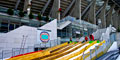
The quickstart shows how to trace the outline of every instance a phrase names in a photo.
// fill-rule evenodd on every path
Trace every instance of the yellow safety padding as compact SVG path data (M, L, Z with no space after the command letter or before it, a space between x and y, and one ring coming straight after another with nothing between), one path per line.
M67 60L80 54L90 47L96 43L98 42L96 41L94 41L94 42L90 44L78 52L65 56L64 55L61 59L60 57L59 60Z
M40 60L53 60L60 57L63 56L71 52L73 52L75 50L79 48L85 44L89 42L86 42L76 47L75 47L77 44L74 45L75 48L72 49L68 51L64 51L64 52L59 52L59 54L53 55L54 56L47 57ZM78 44L79 44L79 43Z

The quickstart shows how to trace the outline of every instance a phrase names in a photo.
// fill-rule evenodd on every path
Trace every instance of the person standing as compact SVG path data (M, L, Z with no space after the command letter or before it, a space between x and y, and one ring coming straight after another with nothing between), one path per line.
M85 41L87 42L88 41L88 37L86 35L85 37Z
M70 43L74 42L72 41L72 37L70 37L70 39L69 43Z
M91 35L89 37L91 41L94 41L94 37L95 36Z

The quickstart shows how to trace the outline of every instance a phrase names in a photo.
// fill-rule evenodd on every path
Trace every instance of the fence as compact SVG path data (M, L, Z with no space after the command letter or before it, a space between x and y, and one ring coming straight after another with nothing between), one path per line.
M3 59L12 57L18 55L27 53L32 52L34 52L36 47L38 49L36 51L38 51L42 49L43 48L47 48L55 46L60 44L60 40L52 40L47 43L36 44L33 46L29 46L26 48L12 48L12 50L2 50L2 52L0 52L0 59Z

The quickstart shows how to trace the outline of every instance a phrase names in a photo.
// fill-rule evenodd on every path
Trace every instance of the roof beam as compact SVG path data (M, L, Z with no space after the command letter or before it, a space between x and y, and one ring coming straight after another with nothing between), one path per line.
M85 9L82 13L82 17L84 15L92 4L94 2L91 2Z
M75 0L73 0L69 6L67 8L62 15L64 17L68 12L75 2Z
M16 11L19 5L21 0L17 0L17 2L15 6Z
M113 10L115 7L115 3L110 9L108 12L107 18L106 21L106 27L108 27L111 23L113 26L112 15Z
M92 24L96 24L96 12L95 14L96 8L96 0L92 0L93 3L92 4L90 7L88 14L88 18L89 22L94 23Z
M49 15L53 18L60 20L60 12L58 12L58 10L60 7L60 1L62 0L54 0L53 5L50 11Z
M109 0L107 0L99 10L97 13L98 14L98 18L101 19L101 27L104 28L106 27L106 20L105 22L106 18L105 16L106 12L106 7L108 3ZM100 12L100 13L99 14L99 12Z
M49 4L50 4L51 0L48 0L48 1L44 7L43 8L41 12L43 15L45 11Z
M75 4L74 8L70 14L70 15L79 19L81 19L81 0L75 0Z

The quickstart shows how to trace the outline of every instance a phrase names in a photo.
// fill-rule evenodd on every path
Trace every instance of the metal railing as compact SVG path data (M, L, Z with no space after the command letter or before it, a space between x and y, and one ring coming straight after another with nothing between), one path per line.
M46 48L44 49L51 47L61 44L60 41L61 40L56 39L58 40L52 40L47 43L44 43L36 44L33 46L29 46L26 48L12 48L12 50L2 50L2 52L0 52L0 59L3 59L12 57L18 55L27 53L32 52L34 52L36 47L37 49L38 47L37 51L42 50L42 48Z

